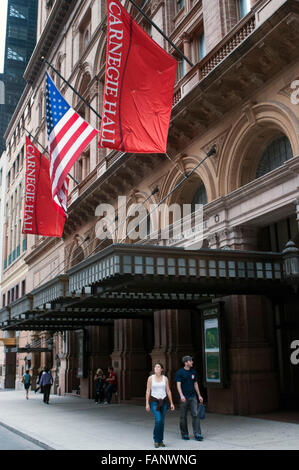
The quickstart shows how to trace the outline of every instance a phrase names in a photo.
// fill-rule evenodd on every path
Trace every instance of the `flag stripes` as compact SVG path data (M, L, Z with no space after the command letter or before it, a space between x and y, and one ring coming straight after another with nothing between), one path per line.
M73 109L67 103L57 89L47 73L47 97L46 101L47 113L46 112L48 140L50 153L50 178L52 186L52 194L53 198L59 201L66 213L67 207L66 189L67 185L64 184L68 173L75 162L90 142L99 132L90 125Z

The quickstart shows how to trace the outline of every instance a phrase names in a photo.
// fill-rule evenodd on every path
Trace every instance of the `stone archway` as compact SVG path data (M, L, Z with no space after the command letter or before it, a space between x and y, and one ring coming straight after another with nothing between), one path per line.
M87 92L92 79L92 72L90 67L88 63L85 63L81 68L81 70L78 75L75 82L75 89L79 90L80 95L82 96L86 95ZM77 95L73 94L73 107L76 108L76 106L81 105L82 103L80 99Z
M295 116L286 106L280 103L272 102L270 103L261 103L250 108L251 116L250 120L245 111L230 132L222 151L219 172L221 176L219 180L219 195L226 195L251 181L255 178L255 174L258 162L266 148L273 139L285 135L290 141L294 156L299 153L299 125Z
M205 203L210 202L216 198L216 190L213 175L213 170L210 166L208 161L201 166L187 179L183 183L165 202L169 208L174 204L180 205L182 216L183 214L183 204L192 204L197 191L202 184L205 189L206 195ZM182 179L184 174L186 174L195 168L200 161L200 157L192 155L183 155L181 158L176 160L177 167L170 171L163 185L161 193L161 198L165 197ZM171 215L166 207L161 209L161 228L164 228L172 224Z

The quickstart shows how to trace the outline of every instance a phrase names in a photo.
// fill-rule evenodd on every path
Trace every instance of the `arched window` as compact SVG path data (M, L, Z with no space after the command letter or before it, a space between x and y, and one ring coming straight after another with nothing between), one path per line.
M193 213L195 210L195 204L199 204L203 205L207 204L208 200L207 199L207 195L205 187L206 186L202 183L197 189L192 200L191 205L191 209Z
M256 179L275 169L282 165L282 164L293 156L292 151L291 145L289 140L285 135L276 139L270 143L263 154L259 162L256 173Z
M88 29L85 33L84 38L84 47L86 48L88 46L90 38L89 31Z
M246 16L249 12L251 8L251 5L250 0L239 0L240 16L241 19Z
M83 249L79 246L77 246L73 251L71 255L71 266L74 266L84 260L84 253Z

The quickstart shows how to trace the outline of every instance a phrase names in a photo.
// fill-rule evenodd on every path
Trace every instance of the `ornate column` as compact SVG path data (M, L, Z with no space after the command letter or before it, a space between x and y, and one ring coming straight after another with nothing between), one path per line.
M73 388L79 385L79 380L76 376L77 370L77 365L76 350L75 343L74 332L70 331L64 332L63 345L63 352L60 358L61 363L60 368L59 385L58 389L60 394L68 393L72 392Z
M228 388L222 389L208 389L209 410L213 412L229 413L245 415L277 410L278 404L278 382L274 367L275 360L273 347L268 341L269 333L267 329L273 321L273 314L271 302L266 297L253 295L232 295L222 299L225 303L225 321L230 384ZM256 229L252 227L238 226L224 230L218 234L220 248L251 250L256 249Z
M53 337L53 347L52 356L53 364L52 369L53 385L52 392L55 394L59 394L60 389L59 388L59 379L61 363L60 354L59 356L60 349L61 337L61 333L55 333Z
M147 353L144 347L144 341L143 320L139 319L126 319L122 320L116 320L114 328L115 335L114 350L111 356L112 360L112 364L117 375L118 381L118 385L119 399L126 400L145 396L146 381L148 376L147 357Z
M40 366L41 370L48 367L49 368L51 368L53 364L52 363L52 352L42 352L41 355ZM49 333L45 331L44 333L43 331L40 337L41 341L41 347L44 348L48 347L48 345L47 341L50 337L50 335Z
M81 157L82 161L82 181L86 178L87 174L87 158L86 154L83 153Z
M191 60L191 46L190 35L186 33L184 33L181 38L182 38L183 44L183 52L186 57L190 60ZM185 60L186 73L188 73L188 72L191 68L190 64L186 61Z
M6 347L6 351L4 354L4 364L3 373L4 379L3 384L4 388L16 388L16 362L17 357L15 352L12 352L12 347L15 347L15 342L14 338L15 332L11 331L7 331L2 333L7 341L4 342L4 347ZM10 346L10 337L13 342L13 346Z
M30 372L32 376L32 389L34 389L36 385L36 381L39 375L40 369L40 360L41 356L39 352L33 352L32 355L31 367ZM34 332L33 334L32 332L30 343L34 344L34 343L38 341L39 337L39 333L38 332Z
M95 389L94 376L97 369L100 368L104 371L111 365L110 355L113 349L113 345L111 343L111 325L106 326L92 327L88 327L88 353L87 362L88 378L80 378L80 396L86 398L91 398L95 397Z

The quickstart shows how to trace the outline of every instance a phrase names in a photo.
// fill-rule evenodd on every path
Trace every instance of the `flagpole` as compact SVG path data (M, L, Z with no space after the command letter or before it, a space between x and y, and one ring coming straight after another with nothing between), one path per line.
M135 0L129 0L132 5L144 16L147 20L164 38L180 55L185 61L187 61L190 66L193 67L194 65L183 53L170 39L152 20L134 1Z
M51 63L47 61L47 59L43 56L40 58L58 75L69 87L89 108L89 109L93 111L100 120L102 120L102 116L82 97L79 93L60 73Z
M122 243L136 228L141 223L156 210L159 206L181 186L197 169L197 168L205 162L205 160L211 156L216 154L216 146L214 145L206 155L192 170L186 174L185 175L183 179L177 183L175 187L164 196L159 202L149 213L149 214L139 221L137 225L130 230L126 235L126 237L121 240L120 243ZM87 259L90 255L90 253L87 257Z
M216 146L215 144L205 156L204 158L200 160L198 164L184 176L180 182L162 198L154 208L140 221L138 223L126 236L126 237L119 242L122 243L132 231L134 231L140 222L142 223L149 216L175 191L196 171L198 167L204 163L206 159L216 154ZM89 253L85 259L89 258L100 246L103 242L107 240L107 238L105 238ZM142 205L152 196L160 190L156 186L151 193L151 194L146 200L141 203ZM92 244L96 240L96 236L95 238L91 239L89 243L87 244L86 248ZM41 280L38 286L42 285L41 284L49 276L47 276ZM57 273L56 276L57 276L64 272L64 269ZM62 265L67 259L66 257L58 266ZM118 230L119 225L113 232L114 234L117 229ZM128 218L127 216L123 223L125 223ZM78 255L73 259L75 260L79 255Z
M159 191L158 187L155 187L152 191L150 195L143 201L139 204L143 205L154 195ZM112 235L117 231L118 231L120 227L126 223L130 215L126 215L128 216L123 220L121 224L116 227L111 234ZM105 241L109 240L106 235L106 238L101 240L101 241L90 254L91 254L99 248ZM86 245L85 249L87 249L90 245L94 243L96 237L95 237ZM56 267L56 269L67 261L67 257L66 257ZM47 275L45 278L41 280L39 284L35 287L39 287L43 281L45 281L48 277ZM73 261L74 261L80 256L80 252L79 254L75 256L72 260ZM118 216L117 214L113 222L118 222ZM84 241L80 246L88 240L90 240L90 239L89 235ZM58 272L57 276L64 272L65 270L64 268L62 271ZM119 208L121 209L126 206L126 203Z
M36 137L34 137L23 125L23 128L27 133L33 140L33 144L34 142L34 141L42 148L43 152L47 152L45 153L49 154L48 150L38 141ZM68 173L68 176L77 184L75 185L79 185L79 183L72 175Z

